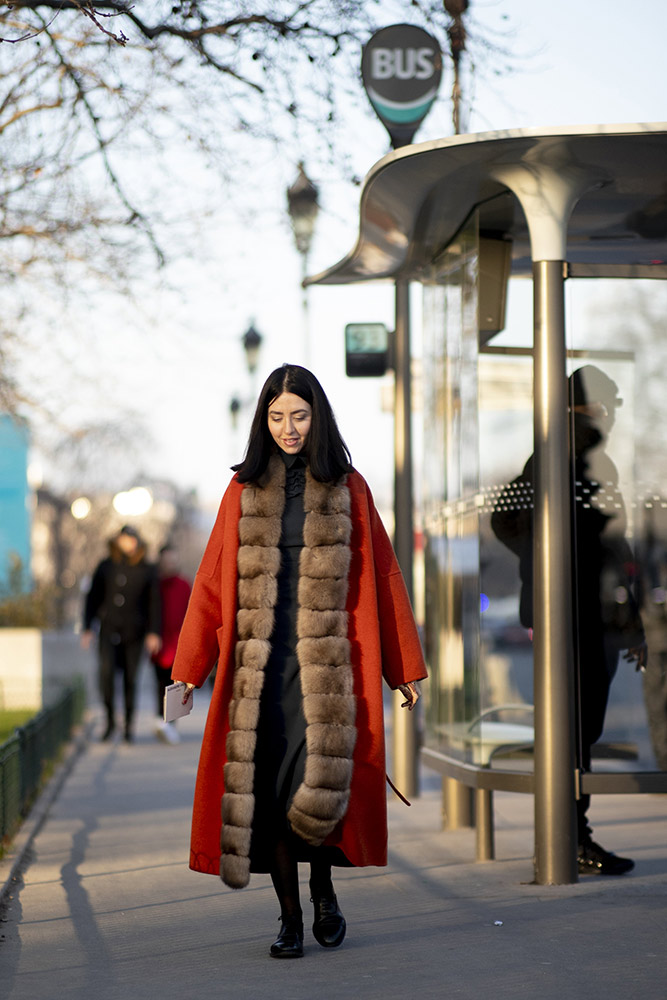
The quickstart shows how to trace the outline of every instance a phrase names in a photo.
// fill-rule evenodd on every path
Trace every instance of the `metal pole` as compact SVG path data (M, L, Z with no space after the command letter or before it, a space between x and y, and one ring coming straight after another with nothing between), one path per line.
M413 507L411 429L411 361L410 338L409 282L398 278L395 288L395 331L394 354L395 388L395 500L394 504L395 520L394 543L397 557L411 602L413 598ZM404 697L395 691L393 707L393 759L395 779L398 788L408 797L418 795L417 714L400 707Z
M493 794L491 790L483 789L475 789L476 847L476 860L480 862L493 860L495 856L494 823L493 810Z
M308 272L308 253L302 254L302 311L303 333L303 366L308 369L310 368L310 327L309 304L309 292L305 282Z
M474 823L473 789L451 777L445 775L442 779L442 817L444 830L452 830L472 827Z
M535 875L537 884L562 884L577 882L574 729L571 547L570 482L568 455L568 401L567 396L564 303L564 261L540 260L533 264L534 292L534 493L535 515L534 550L534 686L535 708Z

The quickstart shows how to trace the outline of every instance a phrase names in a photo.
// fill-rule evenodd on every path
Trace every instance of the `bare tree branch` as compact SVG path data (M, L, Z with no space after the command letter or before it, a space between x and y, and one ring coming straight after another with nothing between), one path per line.
M65 56L57 39L48 29L46 34L61 67L71 81L85 110L97 144L97 149L108 177L121 202L129 213L128 224L138 224L143 230L153 248L159 266L163 266L165 259L164 254L158 243L149 222L140 210L134 206L127 195L119 178L110 161L107 151L107 143L100 130L99 119L91 104L86 90L76 70Z
M26 115L32 114L40 111L51 110L58 108L62 106L62 100L57 100L52 102L46 102L17 110L9 118L4 121L0 122L0 135L13 124Z
M201 175L217 178L210 202L231 202L236 213L249 210L240 198L223 197L232 189L247 193L246 162L297 162L308 148L310 162L351 181L358 170L344 141L347 110L354 101L366 107L359 79L359 48L390 10L402 17L404 5L398 0L154 0L151 5L107 0L18 0L0 5L0 43L0 278L14 304L12 333L34 321L34 301L78 296L85 304L91 286L141 290L149 267L161 266L173 245L182 246L174 236L174 226L184 227L188 206L199 198L190 223L191 248L199 242L198 224L209 207L196 190ZM451 17L440 0L410 0L410 16L445 41ZM461 60L476 40L468 20ZM9 361L20 345L19 334L3 348ZM0 351L0 389L6 367Z

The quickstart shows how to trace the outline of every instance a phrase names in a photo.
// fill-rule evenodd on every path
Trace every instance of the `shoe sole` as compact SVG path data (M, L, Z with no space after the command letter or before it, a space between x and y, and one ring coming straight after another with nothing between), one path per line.
M634 864L632 866L626 867L613 871L606 870L595 866L578 866L578 872L581 875L590 875L608 877L616 877L627 874L633 870Z

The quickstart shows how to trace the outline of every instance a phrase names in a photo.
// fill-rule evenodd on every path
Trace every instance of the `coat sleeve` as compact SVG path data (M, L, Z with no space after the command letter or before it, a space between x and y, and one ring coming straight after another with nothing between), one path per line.
M422 648L411 604L400 568L388 535L376 508L368 486L366 486L377 593L383 676L390 688L395 689L401 684L426 678L427 674Z
M84 631L89 631L94 620L99 617L100 610L104 602L105 594L105 575L106 561L103 561L98 564L93 576L90 587L85 597L83 621L83 625Z
M217 633L222 624L221 599L221 569L227 500L226 492L219 507L217 518L196 575L179 638L172 671L173 679L194 684L201 687L217 661L219 651Z

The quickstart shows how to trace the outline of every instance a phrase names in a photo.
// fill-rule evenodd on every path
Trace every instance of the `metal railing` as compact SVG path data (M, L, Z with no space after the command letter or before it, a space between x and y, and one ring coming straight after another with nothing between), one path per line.
M75 725L81 721L85 706L85 689L82 682L77 682L68 687L53 705L41 711L24 725L17 728L12 736L0 745L0 856L24 819L50 768L57 760Z

